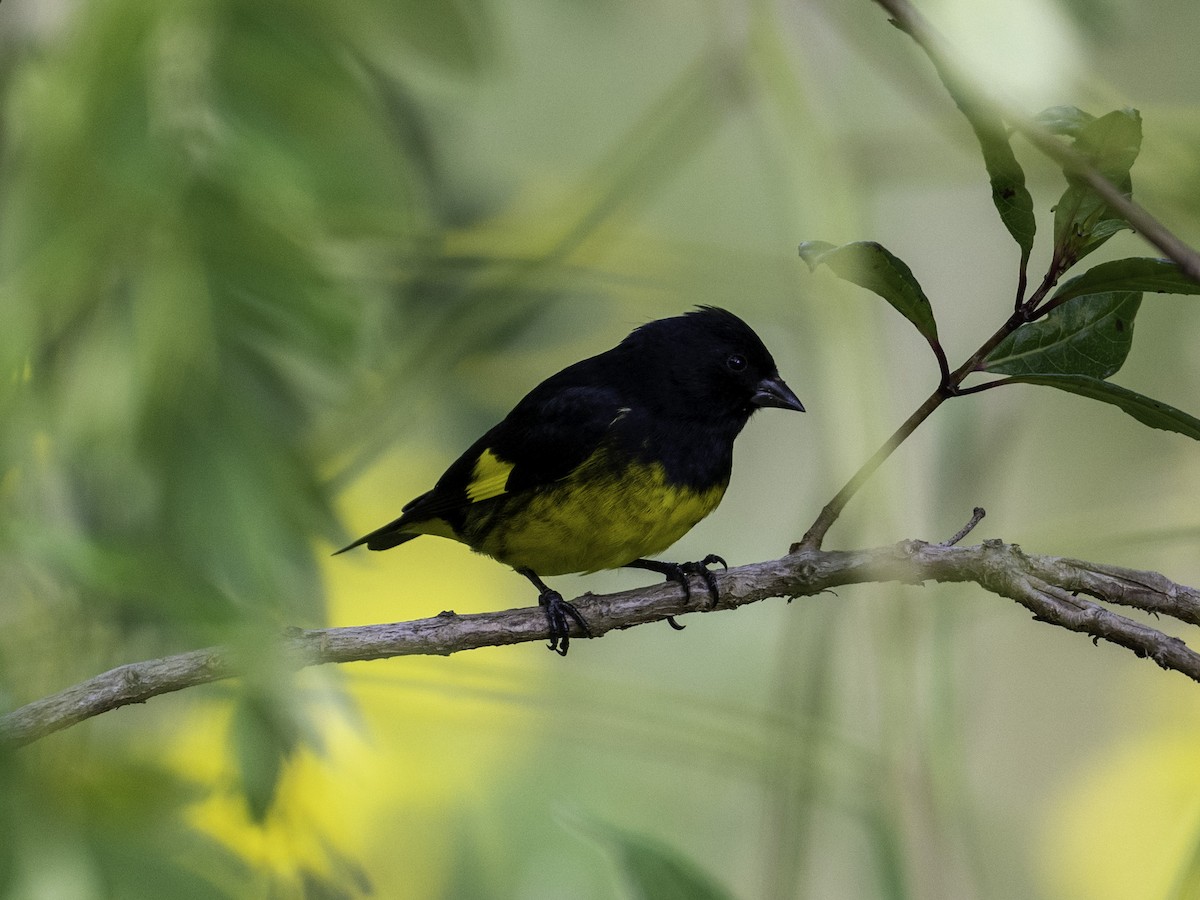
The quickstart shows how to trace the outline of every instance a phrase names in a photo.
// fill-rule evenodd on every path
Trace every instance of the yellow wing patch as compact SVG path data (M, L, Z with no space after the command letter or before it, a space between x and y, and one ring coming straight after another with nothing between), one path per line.
M514 465L500 459L489 449L485 449L476 462L472 478L465 491L469 502L477 502L499 496L506 492L508 479Z

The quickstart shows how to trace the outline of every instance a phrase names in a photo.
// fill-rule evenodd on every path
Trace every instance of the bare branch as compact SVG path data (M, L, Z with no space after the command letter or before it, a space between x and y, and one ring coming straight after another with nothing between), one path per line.
M1025 555L1018 546L993 540L967 548L906 540L895 545L858 551L822 551L806 548L780 559L736 568L716 576L721 593L716 609L730 609L773 597L794 598L819 594L833 587L868 582L970 582L1025 606L1039 620L1122 646L1200 682L1200 656L1179 639L1111 611L1093 600L1171 616L1189 624L1200 624L1200 591L1175 583L1160 574L1064 558ZM464 650L548 639L544 613L537 607L461 616L450 613L411 622L302 631L283 637L284 651L296 668L410 655L446 655ZM240 675L231 653L223 648L210 648L122 666L0 717L0 741L21 746L104 712L178 690ZM574 601L587 618L594 636L711 608L686 605L678 585L664 585L604 596L584 595Z

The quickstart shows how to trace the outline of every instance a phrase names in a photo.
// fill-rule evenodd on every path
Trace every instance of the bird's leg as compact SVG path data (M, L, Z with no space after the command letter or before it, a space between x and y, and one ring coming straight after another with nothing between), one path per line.
M570 621L575 621L586 637L592 637L590 628L586 621L573 604L563 599L561 594L547 586L532 570L520 567L517 571L531 581L539 591L539 605L545 608L549 631L549 648L562 656L566 656L569 648L570 636Z
M717 563L727 570L728 566L723 558L715 554L709 554L702 560L694 562L675 563L638 558L628 563L623 567L637 568L656 572L664 576L669 581L673 581L681 585L685 596L685 603L691 603L691 592L689 576L698 574L704 581L711 599L711 606L715 606L719 598L719 592L714 574L707 567ZM681 630L685 627L676 622L673 617L667 617L667 623L677 630Z

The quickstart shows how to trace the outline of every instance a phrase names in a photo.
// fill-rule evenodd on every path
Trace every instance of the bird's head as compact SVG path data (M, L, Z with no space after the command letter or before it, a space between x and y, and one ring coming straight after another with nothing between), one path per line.
M657 320L637 328L620 347L632 353L641 361L635 370L646 373L646 382L638 387L661 411L686 418L725 417L737 421L739 428L757 408L768 407L805 411L801 402L781 378L771 354L756 333L736 315L716 307L704 306L681 316Z

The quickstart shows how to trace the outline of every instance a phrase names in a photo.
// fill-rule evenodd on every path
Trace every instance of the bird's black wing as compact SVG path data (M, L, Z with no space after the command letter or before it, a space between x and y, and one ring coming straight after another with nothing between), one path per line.
M509 415L472 445L447 469L434 488L405 505L401 517L352 543L346 549L365 543L372 549L386 549L421 533L420 524L441 519L458 532L471 505L509 494L532 490L566 477L597 450L611 426L629 411L616 388L580 384L578 363L539 385L512 410Z
M572 472L598 448L612 424L626 411L615 391L607 388L571 386L549 391L536 391L520 403L508 416L473 445L447 471L432 490L411 502L404 510L406 519L441 517L475 503L505 494L530 490L560 480Z

